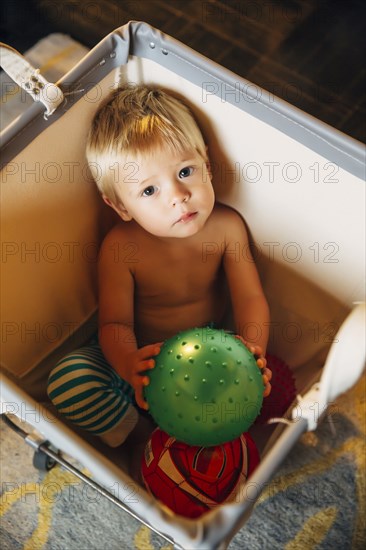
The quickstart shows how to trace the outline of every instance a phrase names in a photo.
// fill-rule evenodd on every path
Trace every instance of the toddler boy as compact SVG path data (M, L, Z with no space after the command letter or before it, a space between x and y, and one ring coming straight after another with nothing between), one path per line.
M133 401L142 409L147 409L142 390L149 383L148 370L154 367L154 356L158 354L162 342L182 330L212 324L225 328L224 320L230 304L233 312L235 332L258 357L257 364L262 369L266 396L270 390L270 374L264 358L268 337L269 316L268 307L254 262L248 253L239 258L233 252L239 244L241 250L249 250L248 235L242 219L233 209L215 202L207 148L200 130L190 110L180 101L160 90L142 85L116 89L97 111L88 136L87 156L103 199L122 219L106 236L99 254L99 345L93 347L92 359L83 359L84 350L79 350L77 359L64 358L50 376L49 394L58 409L79 425L99 435L111 446L119 445L135 425L138 417ZM257 326L258 341L248 342L247 327Z

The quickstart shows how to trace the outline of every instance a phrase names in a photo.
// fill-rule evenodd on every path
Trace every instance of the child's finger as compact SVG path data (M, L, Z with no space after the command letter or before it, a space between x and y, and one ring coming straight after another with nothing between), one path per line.
M246 341L243 337L239 335L235 335L235 339L236 338L242 342L253 355L261 355L261 348L258 346L256 346Z
M158 355L160 352L161 345L160 343L158 344L152 344L145 346L141 348L137 351L137 355L140 360L148 359L150 357Z
M139 362L137 367L137 371L138 373L142 373L148 370L150 370L154 368L155 366L155 360L150 358L149 359L142 361Z
M148 385L146 384L142 385L140 385L135 391L135 399L137 404L140 408L144 410L148 410L149 408L148 404L145 400L143 394L143 389L144 385Z
M267 377L267 378L269 382L272 378L272 371L270 369L266 368L265 367L262 371L262 375Z

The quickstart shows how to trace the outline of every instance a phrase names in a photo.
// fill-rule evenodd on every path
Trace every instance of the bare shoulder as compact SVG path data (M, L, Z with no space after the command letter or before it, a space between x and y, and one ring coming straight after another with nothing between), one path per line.
M228 234L237 233L238 231L246 233L246 228L244 220L240 214L234 209L226 205L217 202L213 211L212 218L213 223L224 230Z
M99 259L100 263L107 263L111 262L120 264L126 262L131 263L134 256L139 249L139 243L141 238L139 234L139 227L134 223L119 222L108 232L103 241L100 250Z
M121 221L116 224L107 234L104 239L102 245L103 246L109 245L115 242L123 242L129 239L134 238L133 224Z

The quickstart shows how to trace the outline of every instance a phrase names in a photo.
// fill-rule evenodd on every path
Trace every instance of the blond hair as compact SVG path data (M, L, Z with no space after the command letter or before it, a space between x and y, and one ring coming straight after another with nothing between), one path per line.
M143 155L152 155L157 147L166 147L174 153L191 150L196 150L205 162L207 158L206 147L202 134L189 108L179 100L161 90L143 85L130 85L126 87L115 89L101 105L94 116L87 140L86 154L89 165L100 192L115 204L119 202L115 184L115 166L128 156L139 158Z

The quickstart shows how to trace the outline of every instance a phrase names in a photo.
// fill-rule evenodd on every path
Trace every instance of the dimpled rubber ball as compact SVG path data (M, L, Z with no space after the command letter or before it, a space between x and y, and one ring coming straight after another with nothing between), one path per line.
M293 402L295 401L297 393L295 379L290 367L281 359L275 356L267 354L266 358L267 362L267 367L272 371L271 385L272 389L270 395L265 399L260 413L255 422L257 424L265 424L269 419L277 417L283 417Z
M209 446L219 445L237 438L250 427L258 415L262 406L264 386L260 370L253 355L240 340L225 331L206 327L184 331L164 342L159 353L155 358L155 368L149 371L150 383L145 389L145 395L152 417L161 429L177 439L190 445Z

